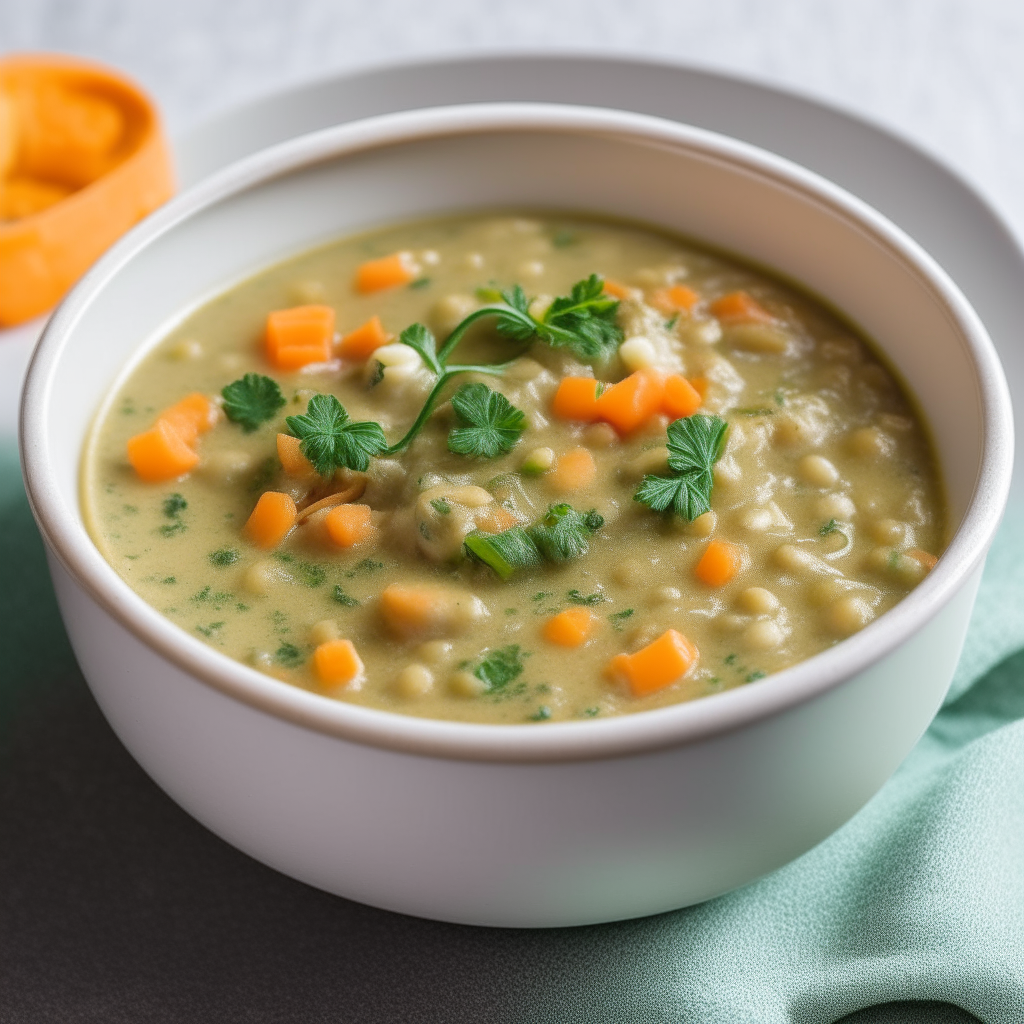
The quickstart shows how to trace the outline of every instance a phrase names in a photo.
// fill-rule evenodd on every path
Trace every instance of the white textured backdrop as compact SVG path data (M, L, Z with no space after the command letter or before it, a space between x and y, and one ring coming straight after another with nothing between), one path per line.
M824 97L895 128L953 164L1001 208L1024 237L1024 2L1020 0L485 0L0 0L0 51L37 49L68 51L116 64L136 77L159 98L173 130L242 99L308 78L407 57L495 50L594 50L675 58L757 77Z

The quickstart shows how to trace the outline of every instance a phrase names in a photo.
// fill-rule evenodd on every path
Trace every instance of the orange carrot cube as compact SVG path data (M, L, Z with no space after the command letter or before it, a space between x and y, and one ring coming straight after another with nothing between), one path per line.
M359 680L364 675L364 665L351 641L345 639L329 640L317 646L313 655L314 670L318 678L324 685L332 687L343 687Z
M710 304L710 311L721 321L727 323L767 323L775 321L773 316L745 291L735 291L722 296Z
M678 681L696 665L699 655L696 646L675 629L669 629L655 641L631 655L623 654L616 655L610 662L607 669L608 674L626 683L634 696L641 697L654 693Z
M412 254L406 251L400 251L381 258L365 262L357 268L354 284L356 291L362 294L366 294L406 284L415 279L418 270L412 258Z
M553 616L546 621L543 628L543 636L548 642L565 647L577 647L585 643L592 633L596 622L592 613L585 608L569 608Z
M335 327L335 313L332 307L324 305L309 305L274 311L267 316L265 338L266 353L272 365L285 370L295 370L309 364L328 361L331 357Z
M343 504L332 508L323 521L328 535L334 544L343 548L348 548L371 538L375 532L372 520L370 507L362 504Z
M510 511L499 504L495 503L485 507L484 511L476 520L476 528L482 532L491 534L501 532L516 525L517 521Z
M650 304L665 314L674 314L691 311L700 299L699 294L685 285L678 284L656 290L650 297Z
M597 401L598 416L613 426L621 434L627 434L638 428L660 409L664 392L664 383L660 374L651 370L639 370L605 390Z
M547 474L545 478L553 490L560 493L570 492L582 489L590 485L596 476L596 464L590 451L582 447L577 447L559 457L554 468Z
M913 559L923 566L929 572L937 563L937 557L926 551L919 549L914 549L903 552L906 556Z
M610 279L605 278L603 284L603 289L604 293L620 300L629 298L637 294L638 290L625 285Z
M661 410L673 420L691 415L702 405L702 397L699 391L683 376L676 374L671 374L665 379Z
M262 494L246 523L243 531L250 541L260 548L267 549L277 546L287 535L294 526L297 518L297 510L294 501L288 493L269 491Z
M556 416L562 419L592 422L598 418L597 404L598 400L599 383L595 378L579 377L567 377L562 379L552 402L552 410Z
M189 445L194 445L199 435L211 429L216 420L217 406L201 393L192 393L162 412L159 418L169 423L179 436Z
M723 586L736 576L742 567L742 547L726 541L714 539L709 543L695 569L696 576L707 585L717 587Z
M178 477L190 471L199 461L198 455L167 420L160 419L151 429L130 438L127 443L128 461L141 479L147 482L160 482Z
M300 439L288 434L278 433L276 442L278 458L287 474L298 477L307 477L317 475L312 464L302 452Z
M339 353L343 358L365 360L378 348L388 343L391 339L384 329L379 317L375 315L366 322L342 338L339 348Z

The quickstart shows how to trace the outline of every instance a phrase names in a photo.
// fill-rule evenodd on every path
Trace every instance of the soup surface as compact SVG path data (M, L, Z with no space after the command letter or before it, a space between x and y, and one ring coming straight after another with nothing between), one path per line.
M190 634L278 679L339 699L408 714L479 722L526 723L631 713L754 683L839 641L890 608L924 577L945 545L944 505L928 438L906 396L863 339L821 304L762 272L647 228L575 217L477 215L404 225L333 243L262 272L191 312L132 367L99 414L83 467L83 502L94 539L113 567L144 599Z

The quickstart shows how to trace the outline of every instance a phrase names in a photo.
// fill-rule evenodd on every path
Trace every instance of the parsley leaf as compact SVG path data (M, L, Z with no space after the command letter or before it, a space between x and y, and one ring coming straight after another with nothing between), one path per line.
M613 354L623 339L622 331L617 324L615 318L619 303L617 299L604 295L604 281L598 274L591 274L589 278L573 285L570 296L556 298L544 313L537 333L542 340L556 347L567 347L576 354L587 359L601 358Z
M818 531L820 536L824 537L836 532L839 532L839 527L836 519L832 518L826 523L821 526Z
M588 538L604 525L604 519L595 510L582 514L565 502L551 506L540 522L529 529L529 536L546 560L556 563L567 561L581 556L588 551Z
M427 327L420 323L415 323L400 333L399 342L408 346L418 353L430 370L436 374L440 374L444 371L438 361L436 347L436 340L433 334Z
M717 416L695 415L672 422L668 427L668 464L674 475L668 477L646 475L634 495L634 499L659 512L671 510L689 522L710 510L710 494L713 487L713 465L723 454L727 430L727 423Z
M256 429L264 422L272 418L286 402L277 383L271 378L255 373L247 373L241 378L225 386L221 393L224 400L224 411L228 419L241 425L244 431L248 433Z
M287 417L286 422L289 429L301 442L301 451L310 461L319 475L326 477L342 466L357 471L365 471L369 465L369 456L383 453L388 446L382 429L378 423L367 421L353 422L344 408L333 395L316 394L311 397L305 414Z
M503 689L523 672L523 654L518 644L492 651L482 660L472 674L486 684L486 693L493 693Z
M517 442L525 427L525 414L514 406L501 394L480 383L463 384L450 399L459 425L450 431L448 441L449 451L463 455L490 458L509 452Z
M572 589L567 592L567 598L570 603L583 606L593 606L604 602L608 600L602 593L598 592L587 595L582 594L578 589Z

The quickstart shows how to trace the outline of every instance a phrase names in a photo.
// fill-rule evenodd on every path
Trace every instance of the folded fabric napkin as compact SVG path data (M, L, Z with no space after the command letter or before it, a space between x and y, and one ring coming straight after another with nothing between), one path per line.
M283 979L278 990L257 989L247 1010L245 992L231 994L236 1013L205 1016L217 1020L477 1020L661 1022L685 1024L802 1024L983 1021L987 1024L1024 1022L1024 541L1016 523L1007 522L990 557L961 664L945 707L905 763L866 808L829 839L789 866L745 888L702 905L648 919L588 928L525 932L459 928L367 910L281 879L207 837L180 840L206 852L187 869L230 893L233 878L252 870L254 891L245 901L278 900L275 924L282 932L316 936L315 946L345 960L384 932L391 948L423 971L404 1009L384 997L395 976L381 973L375 1002L362 1002L352 981L348 1005L323 971L301 996L303 1011L287 1012L299 997ZM4 779L52 771L18 740L61 704L87 706L56 610L11 445L0 451L0 649L0 948L0 1019L71 1019L65 990L60 1014L46 1013L46 996L25 994L39 965L52 958L45 973L72 969L51 950L64 921L39 921L24 893L37 891L27 850L41 828L59 845L63 822L12 821L10 809L26 806ZM91 992L106 1009L88 1020L188 1020L170 1009L167 977L179 971L178 988L187 988L200 968L162 953L160 982L136 983L129 1004ZM124 830L146 829L148 789L90 794L88 758L81 756L65 786L128 820ZM270 956L252 937L227 926L220 943L272 973L275 955L294 972L287 943ZM85 836L91 858L71 865L60 880L71 903L101 859L120 855ZM128 963L169 925L164 920L139 922L118 942ZM242 897L226 908L190 878L197 889L195 919L242 918ZM175 865L133 869L134 885L152 891L167 883ZM328 1016L312 1015L317 984L323 984ZM4 1001L41 1010L38 1015L3 1014ZM38 948L22 948L17 924ZM126 758L113 772L126 776L134 769ZM108 968L96 959L90 977ZM103 936L102 910L94 927Z

